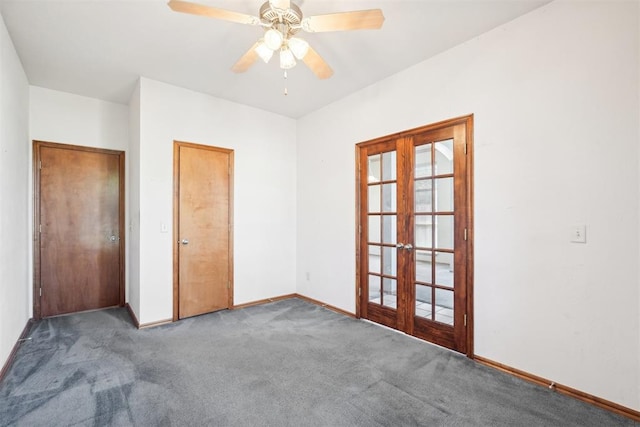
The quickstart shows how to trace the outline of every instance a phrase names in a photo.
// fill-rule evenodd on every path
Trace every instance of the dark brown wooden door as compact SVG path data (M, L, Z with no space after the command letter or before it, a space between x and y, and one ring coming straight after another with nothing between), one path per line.
M472 312L471 219L471 116L433 125L359 144L359 230L359 311L361 316L457 351L470 354L472 342L471 317Z
M120 305L124 305L123 254L123 205L124 153L115 151L40 142L34 142L36 197L36 283L34 299L34 312L43 317Z
M229 150L178 142L174 147L176 193L175 198L176 208L174 225L176 237L174 255L176 273L174 287L177 297L174 303L174 318L184 318L228 308L232 305L231 196L231 179L233 152Z

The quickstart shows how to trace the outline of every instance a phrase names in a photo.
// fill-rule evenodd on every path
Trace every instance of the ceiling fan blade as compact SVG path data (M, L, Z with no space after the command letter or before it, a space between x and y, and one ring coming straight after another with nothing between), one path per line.
M236 73L241 73L246 71L255 63L258 58L258 55L255 49L259 44L259 42L256 42L234 65L231 70Z
M303 61L312 71L319 79L327 79L333 75L333 71L330 67L318 53L311 47L309 47L307 54L304 56Z
M212 7L189 2L180 0L171 0L167 3L173 11L219 19L232 22L251 25L257 25L261 22L257 17L237 12Z
M368 29L380 29L384 21L382 10L378 9L372 9L370 10L364 10L312 16L303 19L301 24L303 29L308 32L323 32Z
M288 10L290 7L290 0L269 0L269 2L272 8L282 10Z

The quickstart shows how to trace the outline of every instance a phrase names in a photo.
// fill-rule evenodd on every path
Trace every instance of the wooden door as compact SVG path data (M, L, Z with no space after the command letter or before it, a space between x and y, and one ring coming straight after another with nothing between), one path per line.
M232 183L233 151L229 150L181 142L174 142L174 181L175 185L174 210L174 320L228 308L232 306Z
M120 305L124 306L124 201L124 152L34 141L35 225L35 264L34 317L43 317Z
M472 354L472 314L471 151L472 117L464 117L363 143L358 145L359 214L358 259L359 312L361 316L457 351Z

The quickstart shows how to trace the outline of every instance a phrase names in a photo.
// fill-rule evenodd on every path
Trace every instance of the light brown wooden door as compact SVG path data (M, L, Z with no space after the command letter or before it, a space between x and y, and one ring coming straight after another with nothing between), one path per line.
M472 296L471 139L472 117L465 117L385 137L358 145L359 214L358 265L359 285L359 313L363 317L463 353L472 354Z
M174 257L174 320L229 308L232 304L232 241L231 234L232 180L233 152L229 150L180 142L174 142L174 176L176 193L174 203L174 228L175 232Z
M41 142L35 141L34 146L36 192L35 197L36 240L35 253L36 270L34 300L34 312L37 318L120 305L124 305L123 230L124 208L124 152Z

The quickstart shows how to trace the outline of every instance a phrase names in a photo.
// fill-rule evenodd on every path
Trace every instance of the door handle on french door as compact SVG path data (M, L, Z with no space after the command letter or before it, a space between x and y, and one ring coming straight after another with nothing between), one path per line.
M187 239L183 239L179 242L183 245L187 245L189 244L189 240Z
M407 244L404 246L404 250L405 249L409 251L413 249L413 246L411 244Z
M397 243L396 246L396 248L400 249L404 249L405 247L403 243Z

